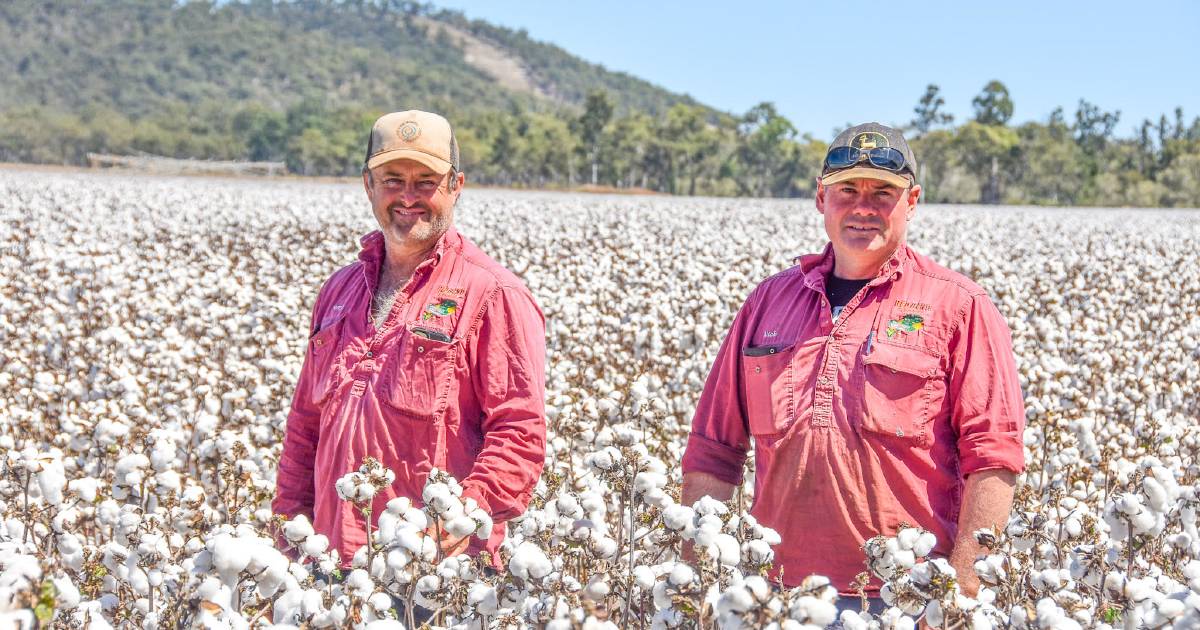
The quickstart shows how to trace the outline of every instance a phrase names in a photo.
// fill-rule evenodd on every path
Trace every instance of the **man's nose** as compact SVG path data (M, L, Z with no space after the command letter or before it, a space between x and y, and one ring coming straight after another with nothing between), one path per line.
M406 185L404 189L401 191L400 196L401 203L406 207L410 207L420 200L421 195L417 190L415 186L410 185Z
M877 197L869 193L863 193L858 196L855 203L855 210L859 212L873 214L877 214L882 210L882 205Z

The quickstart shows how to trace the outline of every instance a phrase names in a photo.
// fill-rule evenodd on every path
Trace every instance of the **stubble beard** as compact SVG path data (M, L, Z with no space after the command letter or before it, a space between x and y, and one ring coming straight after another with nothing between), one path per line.
M391 220L389 227L385 232L393 246L410 251L420 251L432 249L439 240L451 226L452 220L449 212L434 214L430 207L424 204L416 204L408 209L418 208L430 216L429 222L423 221L423 217L417 217L407 229L396 220L395 210L404 208L400 206L388 207L388 215Z

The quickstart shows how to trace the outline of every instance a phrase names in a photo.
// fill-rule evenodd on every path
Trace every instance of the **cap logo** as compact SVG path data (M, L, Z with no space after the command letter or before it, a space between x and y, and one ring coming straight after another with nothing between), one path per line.
M887 138L883 134L876 132L864 132L855 136L849 146L864 150L868 150L881 147L889 147L890 144Z
M420 136L421 130L415 121L408 121L400 125L397 131L397 135L403 140L410 143Z

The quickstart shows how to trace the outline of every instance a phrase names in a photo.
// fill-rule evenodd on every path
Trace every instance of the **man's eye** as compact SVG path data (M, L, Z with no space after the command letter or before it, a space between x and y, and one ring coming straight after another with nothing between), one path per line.
M383 185L389 188L394 188L402 186L403 184L402 180L395 178L388 178L383 180Z
M438 186L437 182L430 180L424 180L417 183L417 189L424 191L430 191L435 190Z

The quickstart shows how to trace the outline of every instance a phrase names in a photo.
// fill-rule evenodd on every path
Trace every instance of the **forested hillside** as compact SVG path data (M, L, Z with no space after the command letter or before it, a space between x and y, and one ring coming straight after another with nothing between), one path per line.
M220 3L170 0L52 1L17 0L0 3L0 161L85 164L87 153L150 154L181 158L284 161L293 174L350 176L360 170L367 131L378 114L413 107L441 112L454 122L472 182L521 187L572 187L586 184L687 194L775 197L811 195L827 140L802 134L806 121L789 121L768 101L740 114L721 112L626 74L613 72L518 32L424 4L391 0L256 0ZM905 126L919 158L926 201L1069 205L1200 206L1200 119L1167 104L1158 120L1130 121L1085 100L1039 120L1012 125L1013 97L1001 81L992 80L974 98L972 119L958 122L946 114L937 85L918 95L912 121L881 121Z

